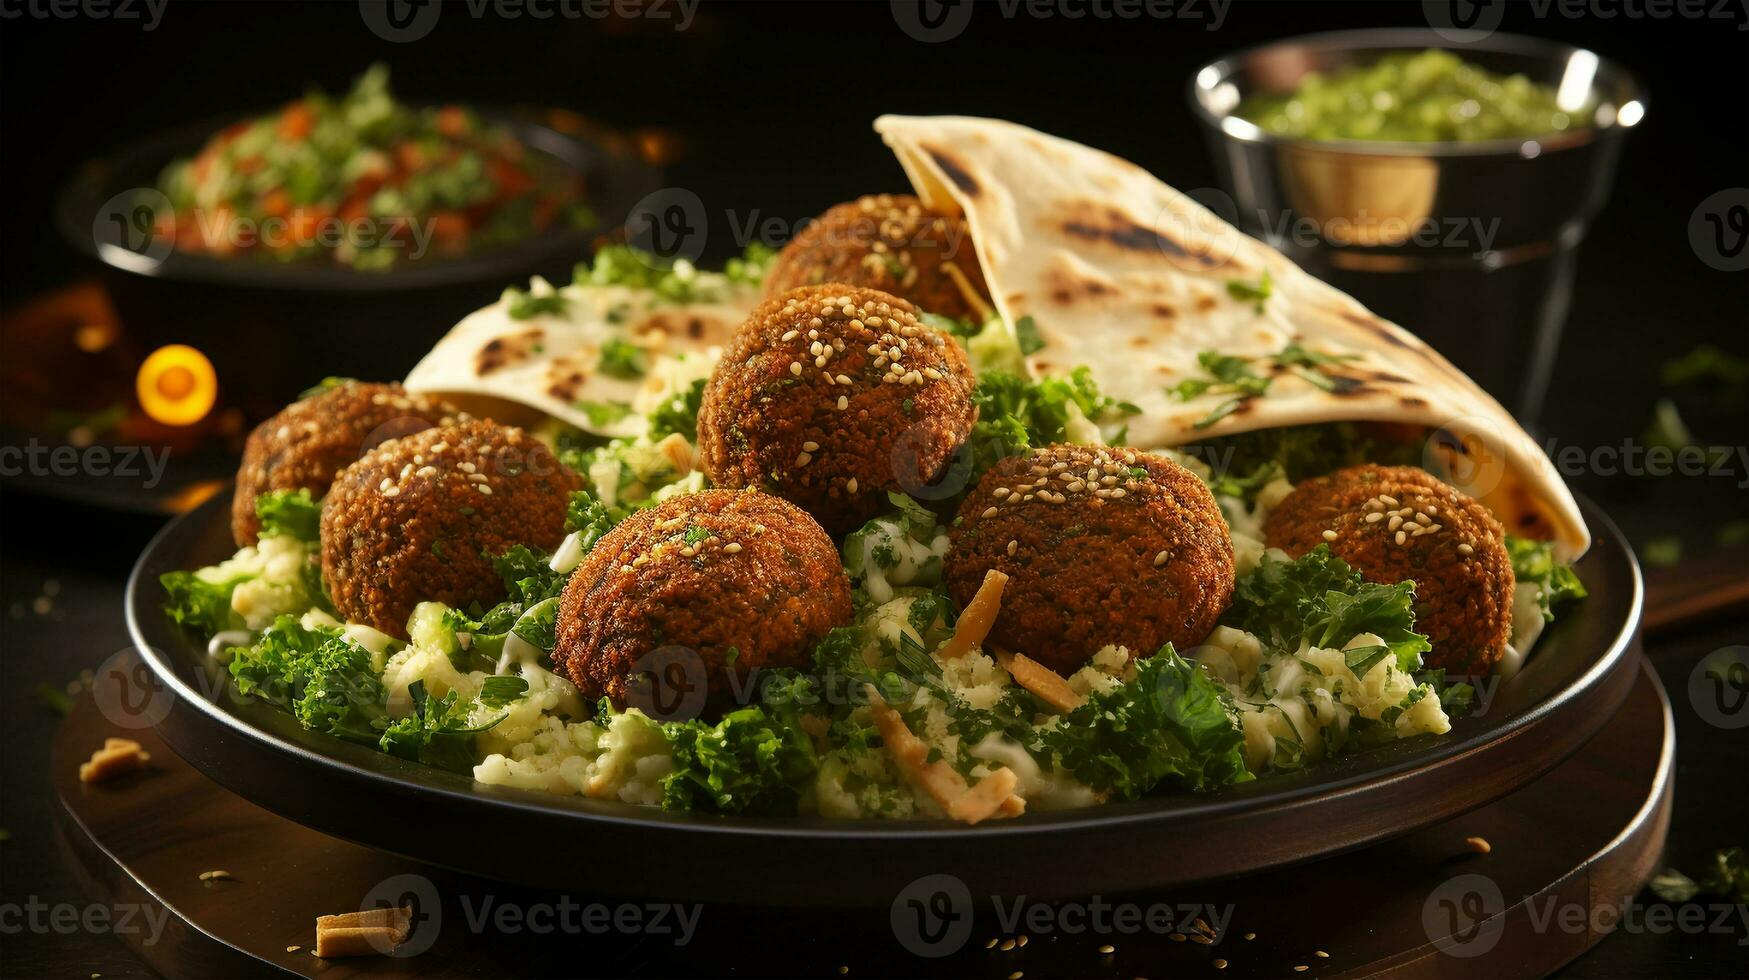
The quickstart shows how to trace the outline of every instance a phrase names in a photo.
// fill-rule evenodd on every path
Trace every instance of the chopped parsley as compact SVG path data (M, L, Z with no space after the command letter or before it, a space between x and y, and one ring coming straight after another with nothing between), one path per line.
M649 438L658 441L672 434L680 434L690 442L696 441L698 416L707 379L700 378L656 407L649 415Z
M1554 620L1554 608L1568 601L1585 598L1587 591L1570 565L1560 561L1554 556L1552 543L1523 538L1508 534L1505 541L1516 581L1535 583L1539 591L1539 606L1546 623Z
M637 345L619 338L610 338L601 348L598 369L602 374L624 380L633 380L644 377L648 370L648 360L646 351Z
M1258 281L1253 283L1242 280L1228 280L1227 291L1234 299L1254 302L1254 310L1260 315L1263 311L1265 302L1273 293L1274 285L1268 270L1264 268Z
M508 315L514 320L526 320L542 315L561 316L568 312L569 302L562 294L555 291L539 297L513 287L505 290L504 296L508 301Z
M306 543L318 542L321 508L320 501L314 498L306 487L295 490L278 490L258 495L255 506L261 525L259 534L263 536L287 535Z
M628 403L619 401L596 402L592 401L577 402L576 407L586 415L593 426L609 426L624 420L632 413L632 408Z
M1046 345L1040 334L1035 320L1030 316L1023 316L1015 324L1015 331L1020 351L1024 355L1030 355L1043 349Z

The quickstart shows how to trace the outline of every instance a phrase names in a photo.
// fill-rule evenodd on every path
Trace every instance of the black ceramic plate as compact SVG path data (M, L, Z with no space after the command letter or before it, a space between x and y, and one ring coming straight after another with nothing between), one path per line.
M529 885L707 901L791 903L885 904L922 875L957 875L973 895L1067 896L1167 887L1304 861L1406 832L1485 804L1535 779L1594 735L1624 699L1635 677L1642 592L1638 566L1617 529L1591 505L1584 511L1597 542L1577 567L1591 596L1548 631L1521 675L1495 689L1484 713L1458 721L1448 735L1403 741L1300 774L1264 779L1215 794L1161 798L963 826L948 823L717 818L487 786L302 729L288 714L237 697L196 640L170 625L161 611L160 573L210 564L232 553L226 493L169 524L144 552L129 582L127 611L132 635L163 689L153 702L159 732L190 764L251 801L319 830L423 861Z

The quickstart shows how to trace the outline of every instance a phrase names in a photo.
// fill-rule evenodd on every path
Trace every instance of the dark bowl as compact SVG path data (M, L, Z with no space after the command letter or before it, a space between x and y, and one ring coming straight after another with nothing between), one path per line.
M531 112L480 108L483 121L507 127L528 149L583 177L596 227L553 229L532 238L454 258L430 258L372 273L321 262L283 265L246 258L231 260L174 251L166 243L150 246L130 227L136 190L154 188L165 165L194 152L233 119L198 123L140 141L83 167L61 191L56 219L63 239L98 268L130 338L148 350L169 343L186 343L205 352L217 369L222 399L259 415L273 411L321 377L337 374L373 379L401 378L462 316L496 299L503 289L538 274L567 282L575 263L588 257L594 237L620 226L636 201L661 186L661 172L627 148L560 132Z
M433 864L538 887L731 903L888 905L904 887L929 874L956 875L972 895L1059 897L1170 887L1300 862L1396 836L1486 804L1534 780L1589 740L1623 702L1637 675L1642 588L1638 566L1618 530L1594 506L1583 505L1596 544L1576 567L1591 596L1549 629L1521 674L1496 689L1481 715L1458 720L1445 737L1417 737L1298 774L1267 778L1209 795L1169 796L966 826L939 821L720 818L487 786L301 728L289 714L237 694L197 640L166 621L159 574L209 564L232 553L226 493L171 523L144 551L128 582L127 613L132 637L153 674L151 696L134 698L165 740L196 769L263 807L324 832Z
M1648 98L1625 68L1593 52L1553 41L1496 33L1474 43L1455 45L1428 28L1336 31L1286 39L1221 57L1202 66L1189 81L1189 99L1236 213L1222 215L1279 249L1308 271L1425 338L1522 419L1535 419L1568 303L1576 253L1590 223L1607 201L1622 142L1644 118ZM1232 113L1248 95L1291 92L1305 73L1373 62L1384 53L1442 47L1495 73L1523 74L1533 81L1589 98L1596 106L1590 126L1545 136L1458 142L1323 140L1277 136Z

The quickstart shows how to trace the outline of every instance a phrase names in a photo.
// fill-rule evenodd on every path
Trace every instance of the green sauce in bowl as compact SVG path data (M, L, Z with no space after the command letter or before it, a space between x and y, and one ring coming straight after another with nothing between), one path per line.
M1590 100L1571 112L1558 107L1555 87L1538 83L1521 74L1500 75L1466 62L1447 50L1389 53L1374 63L1344 67L1331 73L1307 73L1289 95L1252 95L1234 113L1274 135L1304 139L1415 142L1463 142L1508 138L1528 138L1586 128L1594 103Z

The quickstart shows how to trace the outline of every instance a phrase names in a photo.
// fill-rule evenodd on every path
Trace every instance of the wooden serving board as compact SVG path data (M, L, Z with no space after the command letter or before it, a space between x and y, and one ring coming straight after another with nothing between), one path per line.
M172 976L451 977L522 975L609 976L889 977L1381 976L1470 977L1526 976L1553 972L1604 937L1597 925L1638 891L1657 865L1669 823L1674 745L1669 705L1654 674L1644 664L1631 696L1598 737L1550 773L1519 792L1453 820L1366 849L1275 872L1199 886L1193 892L1100 897L1083 902L1026 904L1016 925L1013 904L981 899L959 907L925 892L898 898L891 909L857 911L822 907L785 910L719 905L657 909L612 897L612 883L581 881L566 895L512 887L361 847L292 823L229 793L182 762L150 732L118 731L87 695L65 722L54 745L55 784L67 811L61 838L103 900L169 914L169 925L155 943L145 931L124 936L152 968ZM403 956L324 961L313 956L315 916L355 910L377 898L416 905L419 917ZM149 769L100 786L80 784L77 765L107 736L137 737L153 755ZM540 861L541 841L501 839L491 827L455 826L456 847L500 850L505 861ZM420 821L428 814L359 813L360 821ZM1195 916L1214 926L1212 939L1187 923ZM745 887L756 894L760 869L748 867ZM1491 853L1472 851L1470 836L1488 840ZM1092 932L1087 925L1101 919L1114 929Z

